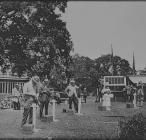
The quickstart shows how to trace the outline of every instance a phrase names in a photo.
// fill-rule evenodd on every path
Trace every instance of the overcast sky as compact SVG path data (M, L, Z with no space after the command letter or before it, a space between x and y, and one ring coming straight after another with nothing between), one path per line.
M91 1L93 2L85 1L81 1L77 2L69 0L65 15L64 13L62 19L67 22L67 27L71 35L74 45L75 53L78 53L84 56L87 56L93 59L98 57L102 55L102 54L106 54L111 52L111 48L110 46L112 42L114 54L119 56L128 60L132 66L132 62L133 50L135 54L136 69L143 69L146 65L146 2L99 2Z

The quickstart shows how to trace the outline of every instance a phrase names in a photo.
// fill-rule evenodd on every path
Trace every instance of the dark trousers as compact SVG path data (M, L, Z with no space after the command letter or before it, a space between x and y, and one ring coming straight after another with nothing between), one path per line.
M29 124L32 124L33 111L33 107L27 107L29 108L24 108L23 117L22 121L22 125L21 125L22 127L25 123L26 124L28 118L29 116Z
M85 94L83 97L85 104L86 102L86 100L87 96Z
M77 96L76 98L73 94L73 96L69 97L69 109L72 109L72 102L74 105L75 111L78 112L78 101Z
M14 111L15 110L20 110L20 102L13 102Z
M49 102L46 103L45 101L44 103L40 103L40 119L43 115L43 110L45 106L45 115L48 115L48 108Z

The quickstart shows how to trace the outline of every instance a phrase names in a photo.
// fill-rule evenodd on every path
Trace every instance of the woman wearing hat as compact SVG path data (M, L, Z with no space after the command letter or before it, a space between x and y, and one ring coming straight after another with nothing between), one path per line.
M106 108L106 110L110 111L111 109L111 98L113 98L113 94L111 94L111 91L107 85L104 90L103 88L103 91L102 91L104 95L103 96L103 102L102 106L105 106Z
M75 111L77 114L78 110L78 103L77 92L78 88L75 84L75 81L73 80L71 80L70 83L65 90L65 91L68 95L69 99L69 109L73 110L72 109L72 101L74 104Z
M30 80L30 81L24 84L23 90L25 103L24 104L24 109L22 122L21 126L25 125L27 121L28 116L29 118L29 124L32 124L32 120L33 110L32 105L33 103L37 103L37 101L39 90L40 84L40 80L38 76L33 76Z

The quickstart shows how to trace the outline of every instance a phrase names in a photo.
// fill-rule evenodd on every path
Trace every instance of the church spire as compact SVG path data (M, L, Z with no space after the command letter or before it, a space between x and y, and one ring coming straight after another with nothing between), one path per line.
M133 71L134 76L136 74L135 65L135 60L134 51L133 53L133 67L132 65Z
M113 48L111 43L111 52L110 63L109 72L113 75L114 74L113 61Z

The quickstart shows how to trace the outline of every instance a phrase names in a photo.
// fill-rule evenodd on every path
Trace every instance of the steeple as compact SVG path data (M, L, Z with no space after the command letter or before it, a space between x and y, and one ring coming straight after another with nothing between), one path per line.
M110 64L109 71L113 76L114 71L113 66L113 48L111 43L111 51Z
M133 66L132 64L133 71L133 75L137 74L136 73L135 66L135 60L134 51L133 53Z

